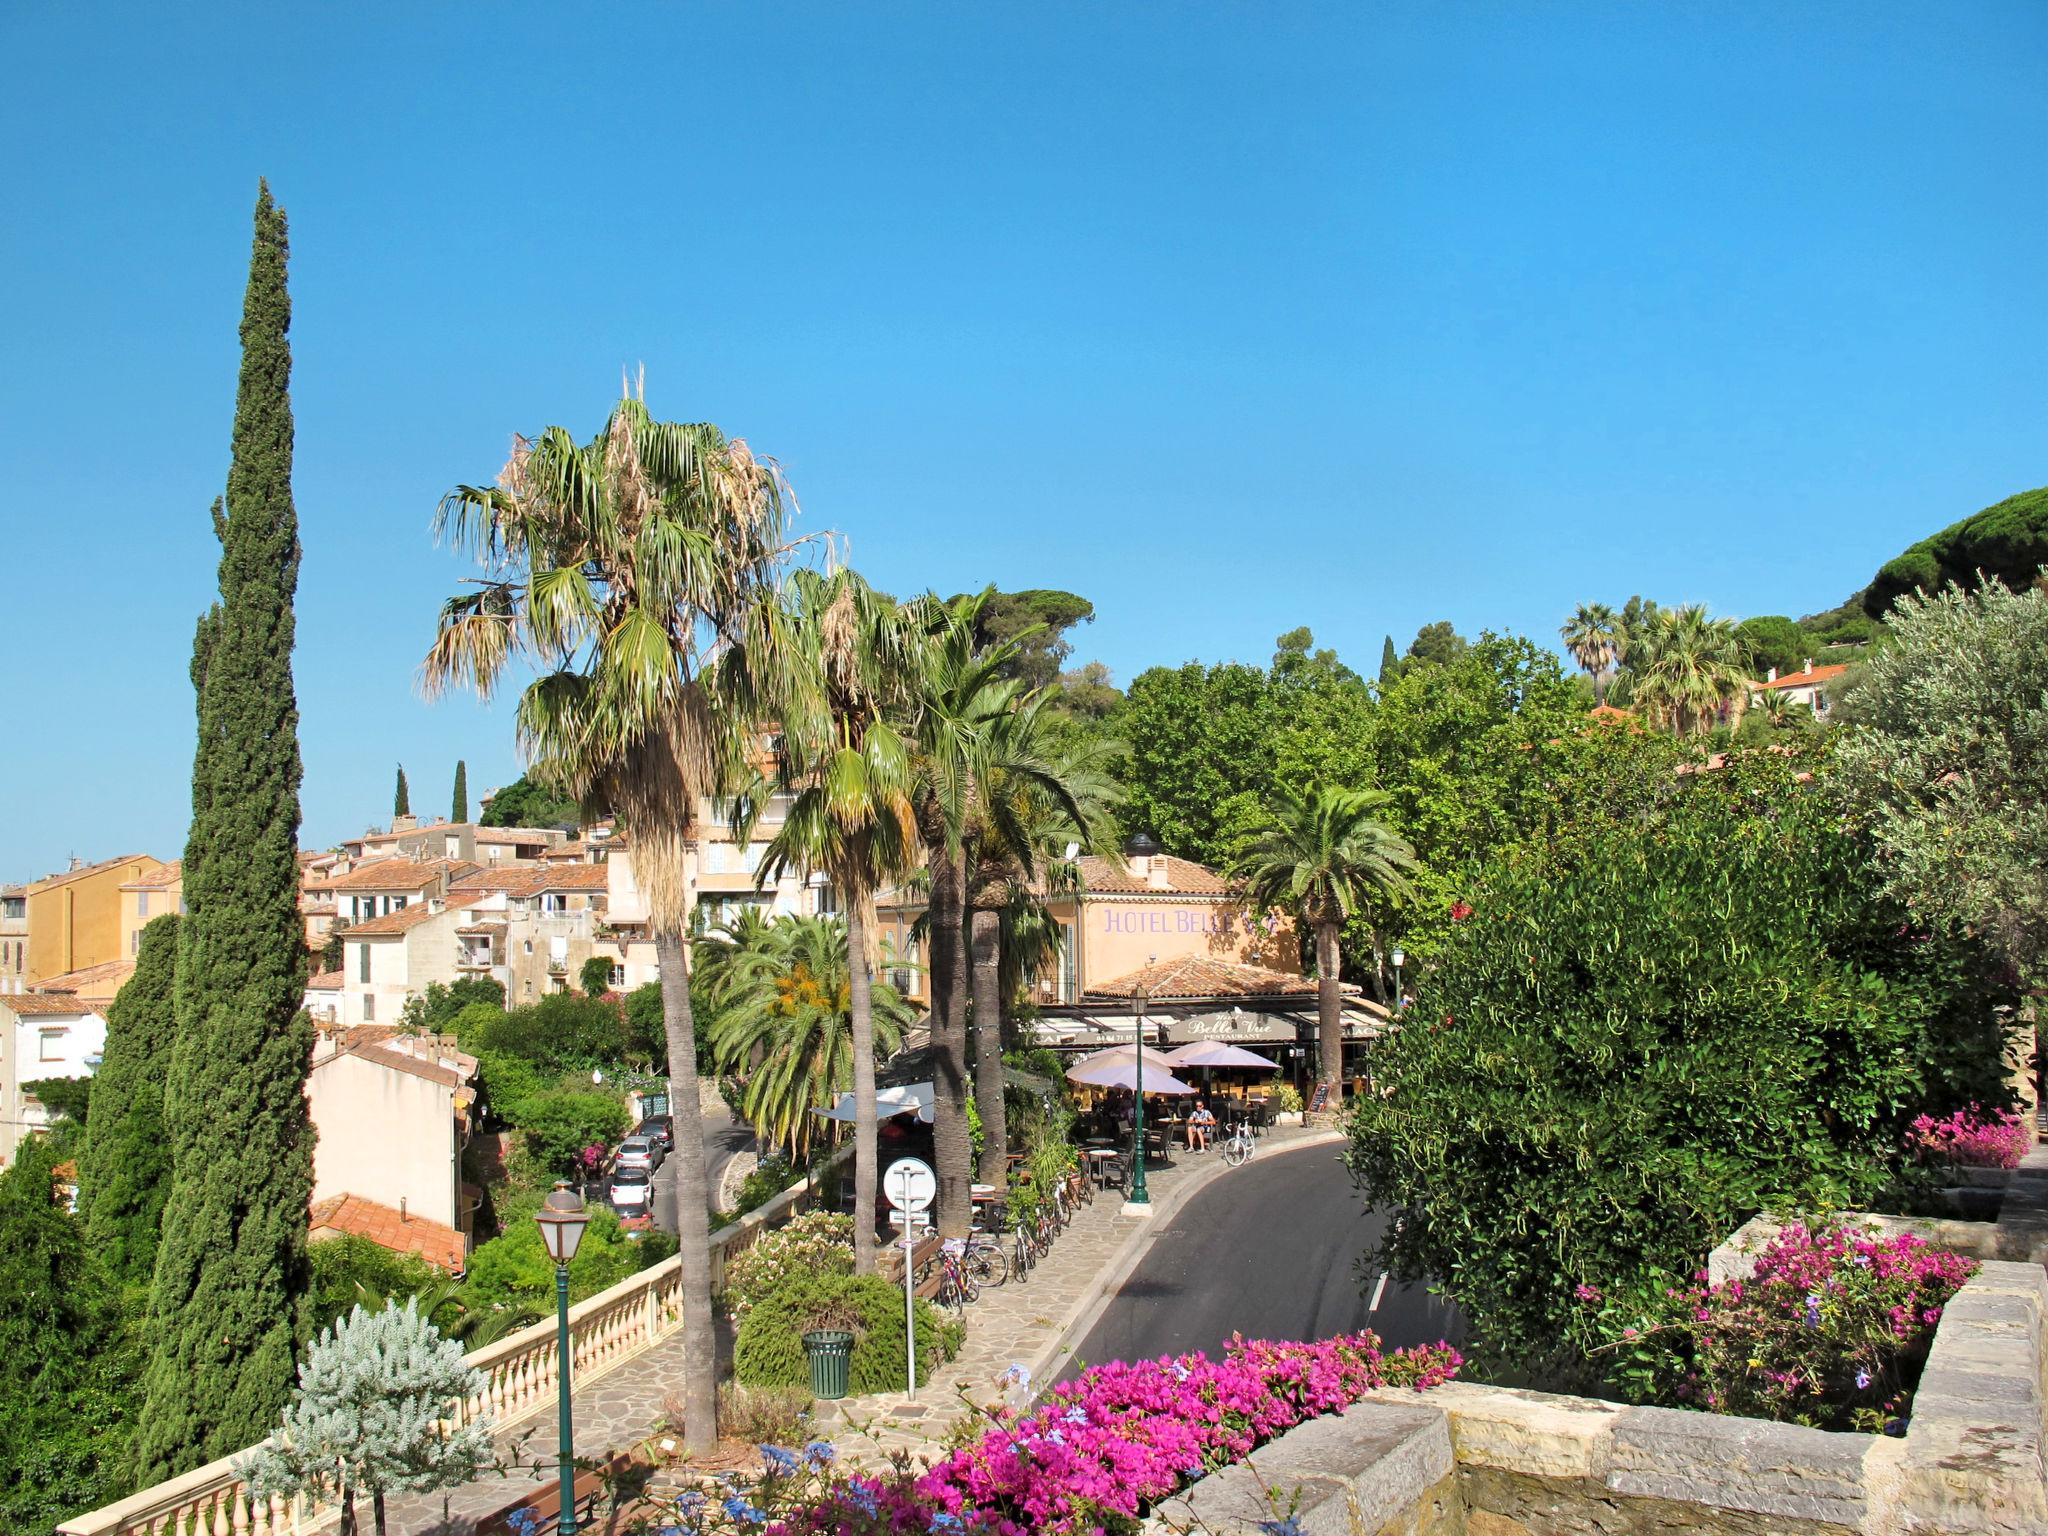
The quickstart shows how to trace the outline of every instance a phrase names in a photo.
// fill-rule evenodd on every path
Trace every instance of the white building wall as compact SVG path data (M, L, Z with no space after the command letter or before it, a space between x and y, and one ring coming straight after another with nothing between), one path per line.
M75 1079L93 1075L105 1046L106 1020L99 1012L73 1017L31 1016L17 1019L13 1028L0 1033L0 1167L11 1164L22 1137L47 1128L50 1118L46 1108L23 1093L22 1084L53 1078Z
M308 1106L316 1130L314 1202L345 1192L457 1228L460 1146L451 1088L430 1079L351 1055L339 1055L318 1064L308 1080Z

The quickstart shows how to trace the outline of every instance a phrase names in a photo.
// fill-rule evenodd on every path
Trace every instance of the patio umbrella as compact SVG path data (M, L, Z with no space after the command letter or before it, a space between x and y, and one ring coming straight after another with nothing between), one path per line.
M875 1096L878 1120L915 1111L920 1121L928 1123L932 1120L934 1095L932 1083L928 1082L878 1089ZM813 1110L824 1118L848 1122L856 1120L855 1095L850 1092L839 1094L832 1107Z
M1125 1050L1121 1060L1086 1060L1069 1069L1066 1075L1071 1081L1092 1086L1135 1089L1138 1083L1137 1062L1131 1051ZM1153 1060L1159 1053L1147 1050L1142 1090L1147 1094L1182 1095L1195 1093L1193 1086L1175 1077L1163 1062L1155 1068ZM1102 1052L1097 1056L1114 1056L1115 1052Z
M1123 1044L1096 1051L1080 1058L1067 1070L1066 1076L1073 1082L1094 1083L1096 1079L1081 1074L1103 1067L1119 1064L1129 1068L1135 1060L1137 1047L1132 1044ZM1175 1065L1174 1057L1149 1045L1143 1048L1144 1067L1148 1076L1155 1071L1170 1075Z
M1277 1063L1263 1056L1221 1041L1208 1040L1191 1042L1167 1053L1166 1059L1176 1067L1235 1068L1276 1072L1280 1070Z

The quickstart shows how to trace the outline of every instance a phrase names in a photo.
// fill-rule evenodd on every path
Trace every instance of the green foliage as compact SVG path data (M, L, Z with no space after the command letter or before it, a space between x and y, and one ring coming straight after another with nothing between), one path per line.
M593 955L585 960L579 971L579 983L586 996L600 999L611 990L610 977L614 962L609 956Z
M503 985L491 977L458 978L452 983L432 982L422 991L408 997L400 1013L398 1027L409 1033L451 1033L458 1017L473 1007L487 1007L495 1013L502 1013L506 995Z
M1892 611L1893 643L1873 652L1848 700L1858 728L1846 733L1840 749L1844 806L1868 825L1881 852L1886 890L1928 920L1975 930L1994 942L2031 983L2048 974L2048 597L2034 587L2017 593L1995 583L1973 594L1950 590L1929 598L1907 594Z
M1509 850L1472 889L1470 914L1419 981L1409 1025L1374 1051L1378 1092L1356 1101L1348 1160L1372 1203L1400 1211L1385 1257L1400 1274L1431 1276L1461 1305L1495 1358L1529 1365L1585 1345L1574 1287L1627 1292L1692 1269L1713 1244L1762 1207L1833 1207L1866 1199L1885 1181L1905 1121L1926 1096L1933 1042L1984 1006L1983 962L1902 928L1900 911L1876 896L1861 847L1844 831L1828 793L1795 777L1810 762L1759 753L1712 775L1643 777L1633 732L1603 732L1576 750L1589 769L1573 782L1570 757L1552 765L1564 777L1547 837ZM1612 766L1586 756L1601 744L1616 749Z
M1073 626L1092 622L1096 612L1091 602L1072 593L1051 589L1034 589L1006 593L990 588L976 613L975 637L978 648L1008 647L1010 653L1002 668L1004 676L1016 678L1032 689L1053 684L1073 647L1064 636Z
M310 1295L314 1329L323 1332L345 1319L357 1305L381 1305L381 1299L412 1297L431 1288L441 1273L416 1254L399 1254L366 1238L348 1233L309 1244Z
M877 1277L811 1273L794 1275L756 1302L741 1325L734 1353L734 1374L741 1384L759 1387L798 1387L809 1381L802 1334L830 1314L851 1315L855 1340L849 1365L849 1392L856 1396L905 1391L909 1383L905 1349L904 1295L902 1288ZM963 1330L920 1299L914 1307L919 1385L927 1385L937 1367L958 1352Z
M626 995L624 1002L626 1025L626 1053L629 1060L656 1063L665 1060L666 1044L662 991L659 982L647 982ZM708 997L709 974L703 955L690 976L694 1018L707 1021L713 1009ZM709 1075L714 1071L707 1030L701 1027L696 1032L696 1059L700 1074Z
M582 808L576 800L558 795L537 784L530 775L525 775L495 792L486 803L479 824L490 827L578 827L583 819Z
M584 1149L594 1146L609 1148L629 1131L633 1119L621 1099L607 1092L589 1090L559 1089L496 1105L498 1113L513 1123L540 1167L553 1177L565 1177L577 1172Z
M759 1208L796 1183L804 1174L803 1166L778 1153L771 1153L762 1158L754 1169L741 1181L731 1215L735 1218Z
M1815 641L1797 624L1787 617L1772 615L1748 618L1735 627L1735 637L1742 649L1753 677L1762 679L1772 667L1782 673L1799 671L1816 650Z
M335 972L342 968L345 956L345 932L349 925L346 919L337 915L331 922L323 943L319 970L326 972Z
M1406 653L1405 662L1431 666L1442 666L1455 662L1470 646L1449 621L1437 621L1423 626L1412 641Z
M126 1450L135 1421L140 1360L116 1289L78 1221L52 1199L56 1149L42 1136L24 1139L13 1165L0 1174L0 1531L46 1531L59 1520L113 1501L131 1491L125 1476Z
M1383 686L1391 684L1398 675L1399 663L1397 653L1391 635L1383 637L1383 646L1376 680Z
M142 929L136 968L107 1011L108 1031L100 1066L93 1080L99 1114L88 1123L84 1149L79 1157L81 1208L89 1239L121 1286L140 1289L150 1284L171 1173L162 1093L176 1031L173 995L180 918L172 914L154 919Z
M303 1010L307 965L296 854L301 764L291 663L300 538L293 500L286 220L265 186L260 191L241 333L243 351L225 509L214 518L222 544L218 602L198 625L192 673L199 700L192 808L182 887L189 914L180 925L175 1000L178 1021L165 1107L173 1170L153 1279L146 1409L136 1441L138 1482L155 1481L253 1443L273 1428L290 1392L298 1353L308 1336L306 1233L314 1137L304 1097L314 1036Z
M756 1302L797 1274L851 1274L853 1269L852 1218L841 1213L818 1210L800 1214L783 1226L765 1233L727 1262L724 1302L734 1319L743 1319Z
M455 769L451 800L450 820L458 824L467 822L469 818L466 771L466 761L459 759Z
M483 1389L485 1377L464 1360L461 1345L442 1337L415 1305L391 1303L375 1312L358 1309L316 1339L299 1374L298 1384L277 1434L237 1466L257 1496L340 1498L346 1511L361 1494L424 1493L462 1486L492 1462L492 1425L486 1418L451 1426L453 1405Z
M576 1071L587 1076L592 1069L614 1069L627 1064L633 1035L625 1009L617 1001L567 991L544 994L540 999L487 1020L480 1015L465 1020L472 1037L464 1041L465 1049L520 1056L548 1075Z
M1951 584L1969 592L1987 578L2015 588L2029 586L2048 559L2048 486L2018 493L1915 544L1883 566L1862 596L1863 609L1871 618L1883 618L1908 591L1931 595Z
M93 1077L50 1078L25 1081L19 1086L23 1094L35 1098L54 1116L76 1128L88 1126L88 1108L93 1089Z
M408 786L403 766L399 765L397 769L393 810L394 817L402 817L410 815Z
M540 1232L529 1213L509 1222L500 1235L478 1246L472 1254L463 1290L464 1304L480 1311L507 1309L538 1314L552 1310L555 1300L555 1268ZM621 1226L615 1213L604 1206L589 1206L589 1222L570 1267L571 1302L593 1296L674 1252L673 1240L651 1231L637 1241Z

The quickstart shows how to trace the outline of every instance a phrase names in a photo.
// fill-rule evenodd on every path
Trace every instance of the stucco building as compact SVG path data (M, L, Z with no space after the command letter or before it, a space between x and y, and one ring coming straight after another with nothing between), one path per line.
M123 923L124 887L160 869L163 861L144 853L75 867L0 893L0 990L23 991L36 987L47 979L129 957Z
M105 1046L106 1022L103 1008L70 994L25 993L0 996L0 1166L11 1165L21 1138L46 1128L50 1119L43 1105L23 1087L43 1079L88 1077L96 1069Z

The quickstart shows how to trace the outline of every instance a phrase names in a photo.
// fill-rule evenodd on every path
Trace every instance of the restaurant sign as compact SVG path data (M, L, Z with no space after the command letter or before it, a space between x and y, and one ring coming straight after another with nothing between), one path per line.
M1185 1018L1175 1018L1169 1027L1175 1041L1215 1040L1229 1042L1293 1042L1300 1036L1296 1021L1287 1016L1252 1012L1233 1013L1226 1011Z

